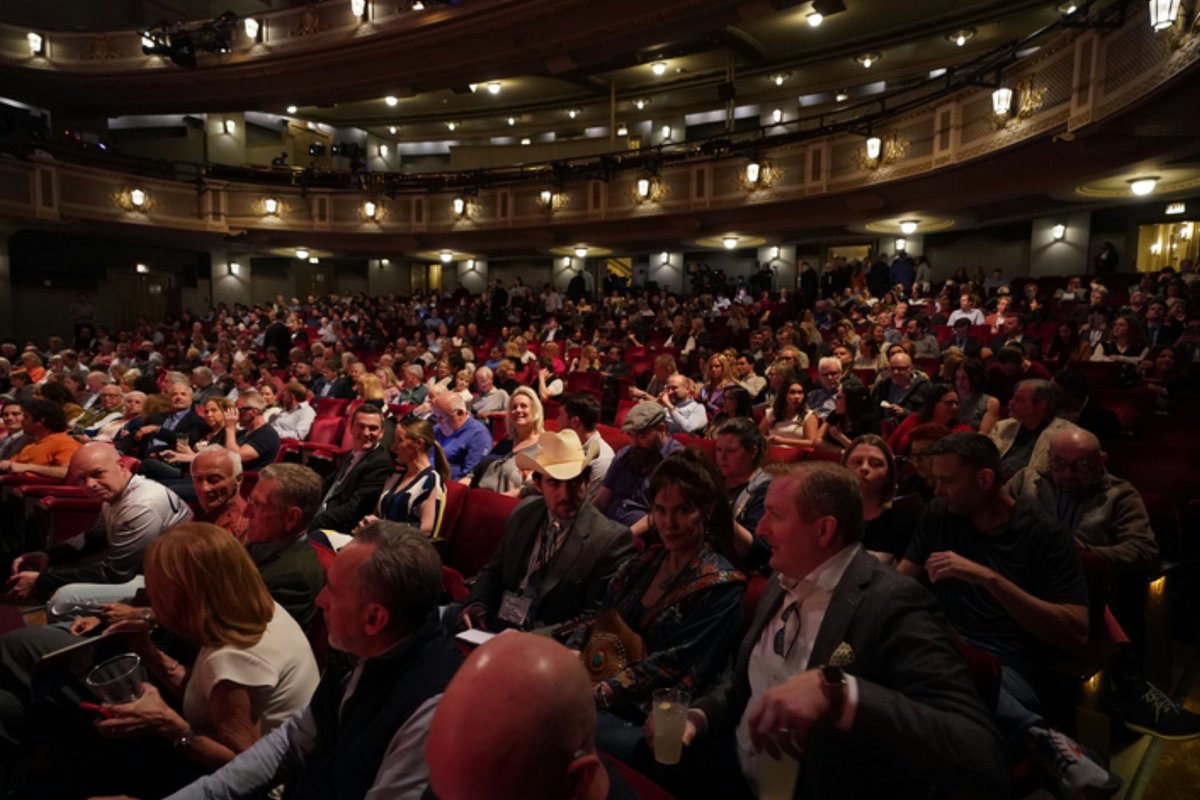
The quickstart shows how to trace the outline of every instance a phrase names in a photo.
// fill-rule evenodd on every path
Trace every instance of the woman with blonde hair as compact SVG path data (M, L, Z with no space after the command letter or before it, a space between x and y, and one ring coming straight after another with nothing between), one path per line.
M195 778L196 767L205 772L219 768L279 726L309 701L319 681L318 669L307 639L298 624L271 596L246 548L225 530L212 524L192 522L169 529L151 544L145 553L145 581L155 621L166 631L200 650L193 663L187 666L156 647L149 638L150 625L140 620L115 623L109 631L132 634L129 643L153 682L143 684L144 694L133 702L107 706L109 716L96 724L101 733L119 738L146 733L174 746L157 749L140 748L137 756L145 765L135 770L112 770L113 780L138 782L136 795L161 796ZM181 713L164 700L163 693L176 697Z
M706 406L707 412L710 416L721 413L724 409L723 398L726 388L738 385L734 375L732 363L725 355L718 353L709 357L706 365L704 381L699 394L700 401Z
M582 347L580 355L573 360L570 367L570 372L597 372L601 371L602 365L599 355L599 350L593 345L589 344Z
M537 439L544 430L544 413L542 404L536 393L528 387L522 386L512 393L506 413L507 435L497 443L476 473L476 478L472 485L476 488L484 488L517 497L529 476L517 466L515 456L522 452L531 458L536 455L538 448Z
M402 387L392 367L384 365L385 366L378 366L375 371L375 376L379 379L384 392L385 399L388 404L392 404L396 403Z
M359 378L355 389L359 396L364 402L373 404L386 408L385 395L384 390L379 378L372 374L364 373Z

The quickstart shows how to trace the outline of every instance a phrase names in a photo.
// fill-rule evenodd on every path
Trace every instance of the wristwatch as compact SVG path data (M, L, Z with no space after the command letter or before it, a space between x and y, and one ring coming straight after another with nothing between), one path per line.
M845 674L841 668L836 666L825 665L819 667L822 689L830 704L833 713L835 717L841 713L845 700L847 681Z

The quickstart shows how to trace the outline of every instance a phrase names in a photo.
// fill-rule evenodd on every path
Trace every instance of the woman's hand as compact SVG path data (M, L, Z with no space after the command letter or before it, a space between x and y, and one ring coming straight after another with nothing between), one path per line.
M81 637L103 624L103 620L97 616L82 616L74 619L71 624L69 630L72 635Z
M116 738L148 732L153 733L168 739L177 739L187 734L190 728L187 722L164 701L157 688L152 683L142 683L143 695L134 702L107 706L112 714L112 718L99 720L96 724L99 731L104 735Z
M147 613L150 609L146 607L137 607L120 603L110 603L103 606L101 612L105 620L111 624L126 621L133 621L148 622Z
M134 652L145 660L148 654L153 653L156 649L150 639L151 625L143 619L126 619L110 625L104 632L105 636L120 634L127 634L130 639L130 645Z
M360 521L354 530L354 534L360 531L367 526L379 520L379 517L375 515L366 515Z

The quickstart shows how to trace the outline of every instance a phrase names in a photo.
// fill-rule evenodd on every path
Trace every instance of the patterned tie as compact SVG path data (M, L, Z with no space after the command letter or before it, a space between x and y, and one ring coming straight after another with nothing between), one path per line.
M785 659L789 656L799 637L801 622L799 611L799 602L794 600L784 608L781 618L782 625L774 635L773 644L773 651L779 657Z

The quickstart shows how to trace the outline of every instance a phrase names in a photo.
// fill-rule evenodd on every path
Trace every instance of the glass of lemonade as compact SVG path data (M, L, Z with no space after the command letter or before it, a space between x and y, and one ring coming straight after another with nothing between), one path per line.
M775 759L764 749L757 754L757 783L759 800L792 800L798 776L799 763L793 758L782 752L780 759Z
M680 762L683 743L682 743L690 700L690 694L685 690L677 688L654 690L653 695L654 756L657 762L664 765L674 765Z

